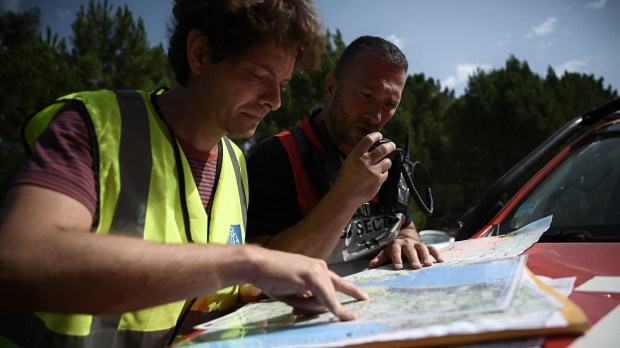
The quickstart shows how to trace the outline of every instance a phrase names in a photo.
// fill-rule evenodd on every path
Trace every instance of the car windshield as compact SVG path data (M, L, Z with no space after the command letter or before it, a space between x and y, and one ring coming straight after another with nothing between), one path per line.
M572 150L570 154L544 178L540 181L534 189L520 201L499 226L499 234L508 233L549 215L553 215L551 227L540 240L549 242L594 241L620 241L620 123L611 126Z

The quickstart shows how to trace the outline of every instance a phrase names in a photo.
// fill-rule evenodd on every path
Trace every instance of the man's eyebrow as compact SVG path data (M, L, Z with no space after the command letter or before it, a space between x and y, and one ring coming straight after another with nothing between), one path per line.
M263 63L251 62L250 65L264 70L270 74L271 76L275 77L275 72L273 68L269 65L265 63Z
M275 68L270 65L266 63L255 63L253 64L263 69L268 72L268 73L272 78L277 79L277 74L276 76ZM292 78L292 76L284 76L283 79L287 81L290 81Z

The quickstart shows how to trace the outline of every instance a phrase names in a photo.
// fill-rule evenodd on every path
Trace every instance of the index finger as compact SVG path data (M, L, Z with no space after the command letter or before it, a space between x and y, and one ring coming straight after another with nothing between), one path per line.
M444 262L444 260L440 252L435 246L431 245L428 246L428 247L430 254L434 257L437 262Z
M330 276L335 289L338 291L355 298L359 300L365 300L369 299L369 295L367 294L358 287L347 281L343 279L339 276L331 271L330 272Z
M331 283L328 290L322 287L313 291L313 293L318 302L322 304L331 312L341 320L345 321L357 319L357 315L349 310L345 309L337 299L335 294L334 289L348 295L360 300L368 299L368 295L360 289L352 284L344 280L334 273L329 270L329 275Z
M354 155L352 156L358 157L368 152L368 151L373 144L377 142L383 138L382 134L378 132L374 132L364 136L352 150L349 156Z

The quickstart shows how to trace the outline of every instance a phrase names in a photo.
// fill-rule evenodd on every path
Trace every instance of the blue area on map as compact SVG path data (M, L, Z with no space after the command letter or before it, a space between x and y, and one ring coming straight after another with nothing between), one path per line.
M376 286L417 288L440 287L446 287L472 284L493 282L514 276L517 269L517 264L513 262L496 262L494 263L477 263L452 267L439 266L435 265L431 267L415 271L409 271L405 273L399 273L395 272L393 277L386 279L378 279L371 281L354 281L354 284L361 286Z

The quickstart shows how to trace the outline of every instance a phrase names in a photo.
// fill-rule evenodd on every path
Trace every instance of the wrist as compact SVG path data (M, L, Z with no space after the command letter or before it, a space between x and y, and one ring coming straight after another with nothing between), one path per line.
M357 202L351 194L351 192L345 189L339 190L340 186L336 185L330 190L329 190L321 200L321 202L330 202L330 206L338 207L332 212L338 212L340 211L346 213L345 215L350 215L354 213L360 206L367 202Z
M240 246L238 251L239 259L235 262L239 280L237 284L255 284L263 267L265 255L264 254L265 248L255 245L245 244L247 245Z
M400 238L402 239L406 238L410 238L416 241L417 242L421 242L419 236L415 230L413 230L401 229L400 233L398 234L396 238Z

